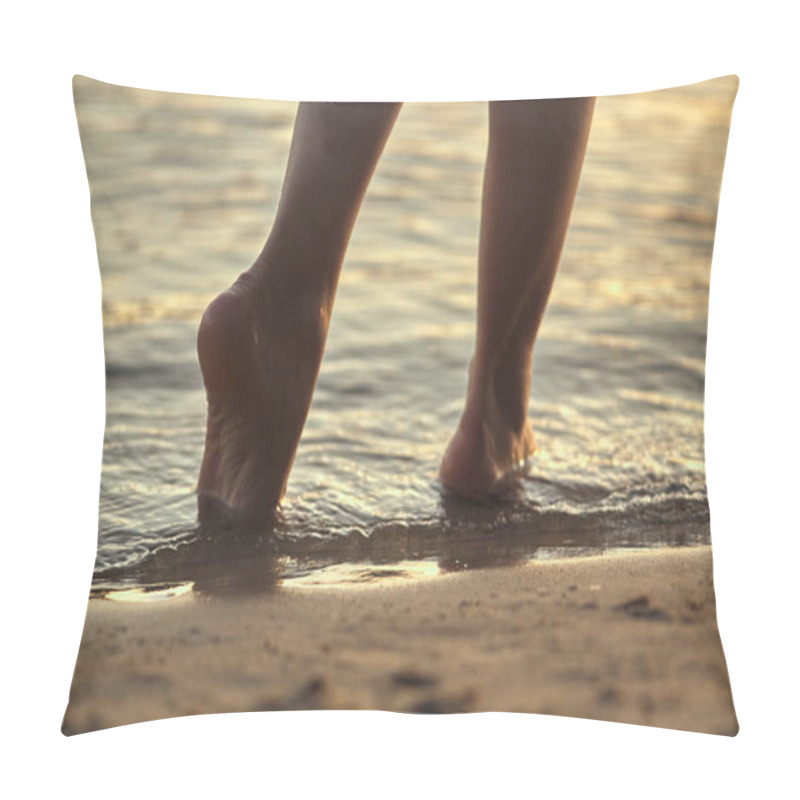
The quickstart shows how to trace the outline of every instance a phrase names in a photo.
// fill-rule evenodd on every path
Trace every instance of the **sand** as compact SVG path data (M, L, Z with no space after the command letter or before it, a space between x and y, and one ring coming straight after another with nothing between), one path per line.
M194 592L165 602L133 603L91 599L63 730L71 734L167 717L220 712L304 709L376 709L417 713L508 711L582 717L726 735L739 731L716 621L710 546L536 562L359 586L280 586L272 593L248 597L204 597Z

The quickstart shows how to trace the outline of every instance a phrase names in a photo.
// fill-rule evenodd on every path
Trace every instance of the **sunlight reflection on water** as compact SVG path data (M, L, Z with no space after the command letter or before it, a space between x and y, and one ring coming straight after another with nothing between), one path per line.
M594 530L596 546L672 542L690 524L689 542L706 541L708 516L703 463L703 373L710 261L733 78L644 95L599 99L570 233L535 355L531 415L540 451L518 493L486 514L471 510L453 515L435 480L441 453L460 415L474 335L478 222L487 115L485 103L406 105L367 195L348 253L318 388L275 532L288 558L307 545L351 548L354 537L381 539L392 526L424 541L456 527L467 539L493 526L519 537L554 536L578 540ZM196 325L207 302L250 264L263 243L278 200L296 105L144 92L82 81L75 92L90 181L102 276L107 376L107 420L101 492L98 574L139 565L162 546L196 537L194 488L204 440L205 403L195 351Z

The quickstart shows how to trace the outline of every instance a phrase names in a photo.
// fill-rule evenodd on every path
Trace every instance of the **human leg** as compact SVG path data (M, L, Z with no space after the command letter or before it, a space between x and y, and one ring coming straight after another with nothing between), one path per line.
M198 482L198 507L201 520L222 510L237 522L254 526L265 522L282 497L310 404L322 357L340 271L353 225L370 179L398 113L400 103L302 103L298 109L282 195L274 224L263 250L251 268L208 306L198 330L198 353L209 405L205 449Z
M536 442L527 414L533 348L561 255L587 143L595 98L491 102L489 145L484 178L479 259L477 335L464 412L442 462L440 477L446 487L468 494L486 493L501 486L506 475L533 454Z

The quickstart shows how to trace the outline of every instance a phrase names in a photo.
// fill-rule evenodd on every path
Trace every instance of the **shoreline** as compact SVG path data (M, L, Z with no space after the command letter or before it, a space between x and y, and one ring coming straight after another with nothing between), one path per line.
M259 596L209 597L189 594L162 602L134 603L90 599L63 731L68 735L143 721L187 715L261 710L372 709L413 713L520 712L579 717L726 735L738 732L726 665L717 629L710 546L701 546L532 562L360 586L287 586Z

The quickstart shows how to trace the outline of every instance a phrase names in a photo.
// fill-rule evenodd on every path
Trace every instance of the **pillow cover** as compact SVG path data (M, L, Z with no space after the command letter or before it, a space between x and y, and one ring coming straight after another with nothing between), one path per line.
M643 94L581 102L412 104L404 106L384 147L396 111L381 104L347 104L359 138L302 125L329 104L303 105L134 90L76 76L74 90L102 279L107 398L97 557L87 616L63 727L66 735L179 715L270 709L381 709L422 713L525 711L734 735L738 727L716 622L703 449L704 356L710 261L728 130L738 79L729 77ZM474 458L464 458L465 399L496 372L481 372L481 318L491 306L492 256L514 262L516 236L559 267L535 346L528 419L537 441L518 441L504 463L530 460L487 491ZM271 323L251 323L252 299L226 293L229 314L213 299L259 259L272 220L309 258L287 257L286 286L299 297L310 292L328 239L348 248L327 341L307 421L302 396L317 375L304 356L319 343L297 332L315 329L295 307L273 302L269 320L287 318L277 337ZM222 456L218 398L234 385L240 408L267 396ZM549 292L525 274L516 311L497 315L503 346L533 319L531 297ZM365 171L360 178L337 154L330 179L304 159L327 158L341 145ZM285 496L274 514L255 518L250 501L282 489L291 465ZM298 424L303 434L296 452L281 436ZM348 195L361 207L348 245L350 215ZM336 292L337 265L328 266L327 298ZM261 386L264 362L283 378ZM279 214L279 203L308 209L305 214ZM254 445L265 461L236 456ZM498 293L515 285L506 277L492 284ZM569 218L566 242L552 231ZM493 133L487 162L487 116ZM503 129L503 117L524 121ZM503 461L496 445L487 460ZM270 477L281 458L286 470Z

